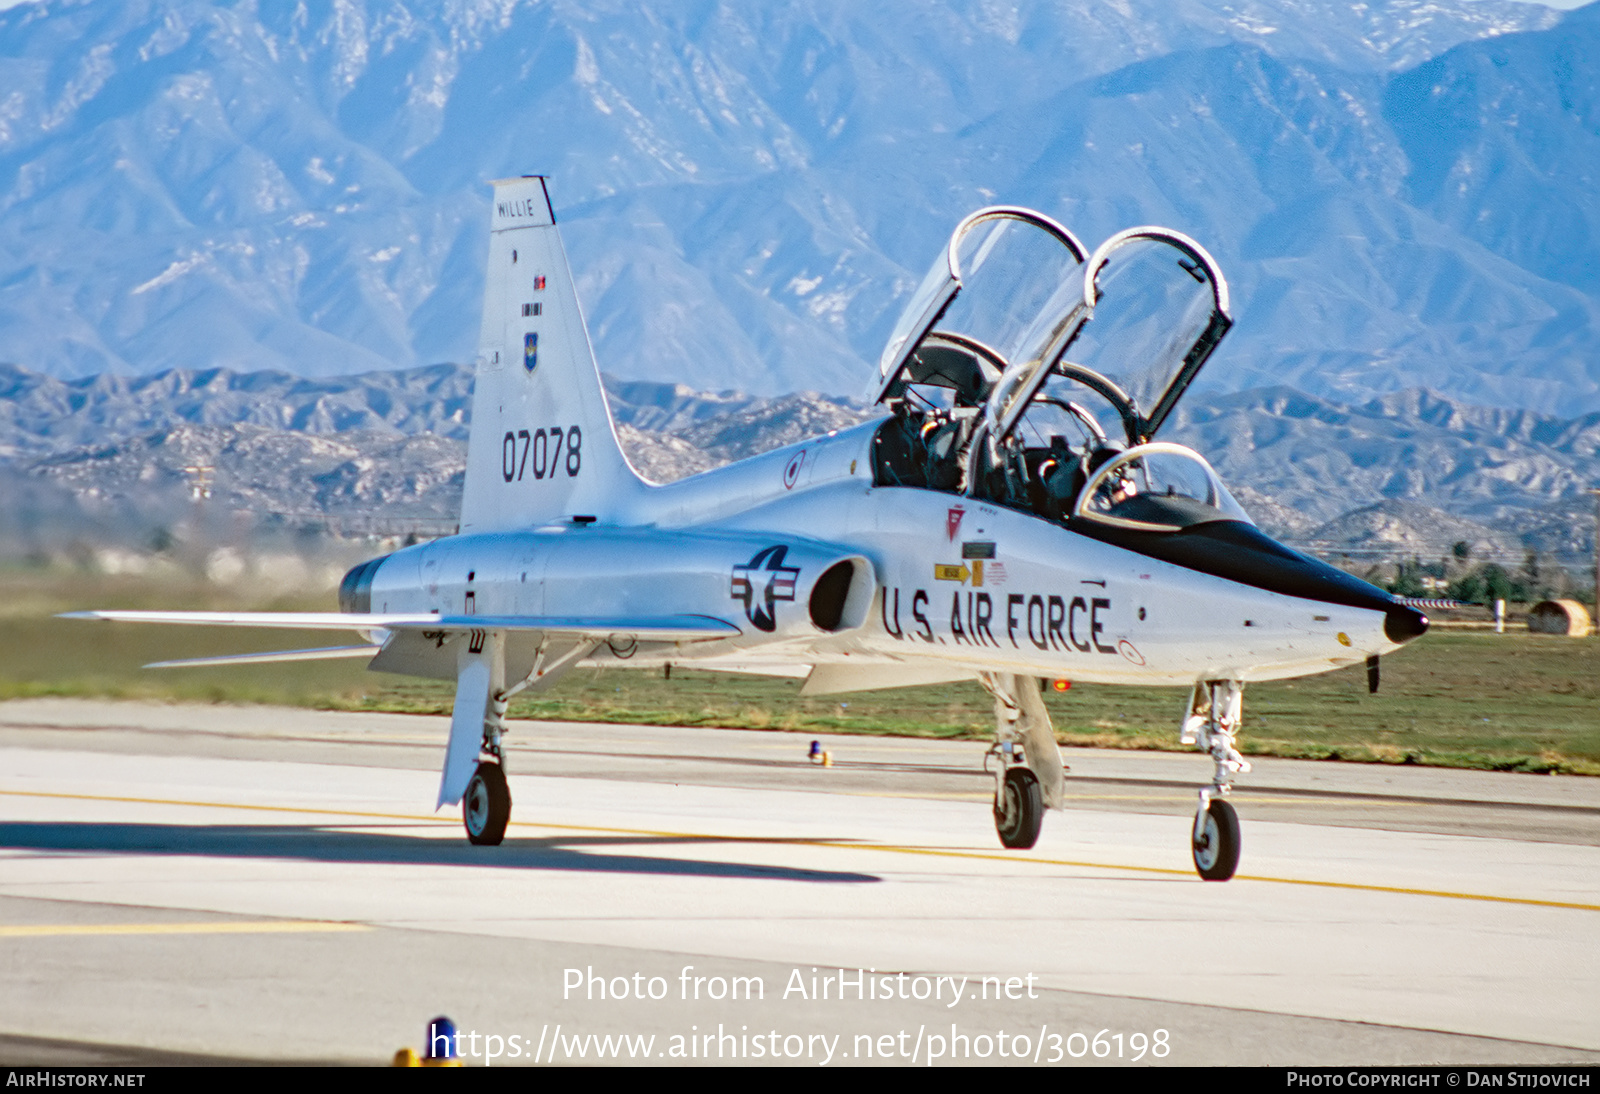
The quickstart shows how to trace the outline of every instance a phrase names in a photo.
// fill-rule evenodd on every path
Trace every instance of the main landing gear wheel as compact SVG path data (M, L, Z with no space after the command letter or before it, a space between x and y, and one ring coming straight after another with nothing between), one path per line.
M1197 827L1199 831L1193 838L1193 860L1198 873L1204 880L1225 881L1234 875L1238 862L1241 844L1240 827L1236 812L1228 801L1216 799L1210 802Z
M463 801L463 821L470 843L477 845L499 845L503 840L511 809L511 798L503 770L498 763L480 762L467 788Z
M1004 847L1015 849L1028 849L1034 846L1040 834L1044 812L1040 784L1032 771L1025 767L1019 766L1007 770L1002 791L994 806L995 827Z

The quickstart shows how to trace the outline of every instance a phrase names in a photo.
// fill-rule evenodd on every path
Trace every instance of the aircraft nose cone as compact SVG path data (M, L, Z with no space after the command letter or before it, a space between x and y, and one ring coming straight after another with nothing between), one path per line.
M1387 610L1384 626L1384 631L1389 640L1397 644L1402 644L1423 634L1428 630L1430 623L1428 617L1416 609L1403 604L1396 604Z

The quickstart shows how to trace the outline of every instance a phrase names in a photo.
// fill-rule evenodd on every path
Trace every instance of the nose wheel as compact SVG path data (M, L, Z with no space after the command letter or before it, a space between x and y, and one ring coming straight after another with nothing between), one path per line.
M1217 799L1208 802L1203 811L1197 815L1192 842L1194 866L1204 880L1223 881L1230 879L1236 871L1241 847L1240 826L1236 812L1228 801Z
M511 809L511 797L501 764L480 761L463 797L463 822L470 842L475 845L499 845L503 840Z

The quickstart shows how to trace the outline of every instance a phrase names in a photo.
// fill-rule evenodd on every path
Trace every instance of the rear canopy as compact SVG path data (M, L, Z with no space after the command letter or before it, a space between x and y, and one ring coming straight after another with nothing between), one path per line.
M994 207L972 214L960 223L906 306L880 358L878 400L899 398L926 388L944 388L957 405L981 406L992 444L1003 442L1036 408L1083 417L1081 399L1092 394L1090 416L1137 444L1153 438L1232 324L1226 283L1211 257L1193 240L1168 228L1138 227L1116 234L1089 256L1072 232L1041 213L1013 207Z

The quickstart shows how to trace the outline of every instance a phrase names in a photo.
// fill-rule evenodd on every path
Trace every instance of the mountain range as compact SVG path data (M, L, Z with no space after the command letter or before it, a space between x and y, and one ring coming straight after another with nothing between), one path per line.
M438 534L449 531L458 512L470 414L471 371L451 365L311 380L282 373L184 372L65 380L0 365L0 505L10 517L0 551L15 554L72 539L146 547L178 525L204 524L201 537L237 539L241 533L351 531ZM1187 397L1162 435L1191 445L1209 458L1255 519L1271 533L1325 554L1362 558L1439 557L1465 542L1473 558L1517 565L1531 549L1574 569L1585 567L1594 550L1594 516L1584 484L1600 481L1600 414L1562 420L1525 411L1490 411L1422 391L1404 392L1357 407L1279 389ZM623 448L643 475L664 482L866 420L879 411L862 403L805 392L774 397L697 393L682 385L606 379Z
M1165 223L1202 241L1231 276L1237 326L1201 380L1213 395L1282 388L1358 407L1425 388L1452 400L1570 420L1600 410L1600 266L1589 258L1600 235L1600 4L1568 12L1495 0L952 0L873 5L807 0L776 6L654 0L369 0L261 5L235 0L49 0L0 10L0 360L60 378L216 369L328 377L473 359L484 265L488 177L547 172L602 366L614 377L768 396L807 390L856 397L900 306L958 217L992 201L1031 205L1060 218L1091 244L1130 223Z

